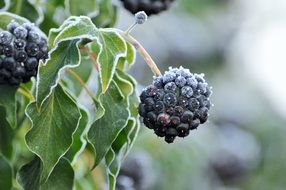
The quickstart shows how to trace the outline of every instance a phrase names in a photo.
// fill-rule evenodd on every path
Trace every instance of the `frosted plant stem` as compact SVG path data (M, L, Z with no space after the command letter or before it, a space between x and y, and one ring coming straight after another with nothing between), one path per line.
M127 42L131 43L138 52L143 58L150 68L154 74L156 76L160 76L162 75L156 64L153 60L149 54L144 48L137 40L127 33L120 30L118 30L119 33Z

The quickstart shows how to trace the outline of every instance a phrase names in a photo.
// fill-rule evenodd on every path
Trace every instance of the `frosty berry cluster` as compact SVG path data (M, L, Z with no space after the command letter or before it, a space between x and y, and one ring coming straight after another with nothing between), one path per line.
M189 135L189 131L197 128L201 124L205 123L207 121L209 114L208 114L211 104L209 98L212 93L211 89L204 79L202 74L193 74L187 69L181 68L171 68L162 76L154 77L153 84L146 87L142 92L140 96L139 113L142 118L145 125L154 131L157 136L161 137L165 137L165 141L168 143L172 143L176 137L185 137Z

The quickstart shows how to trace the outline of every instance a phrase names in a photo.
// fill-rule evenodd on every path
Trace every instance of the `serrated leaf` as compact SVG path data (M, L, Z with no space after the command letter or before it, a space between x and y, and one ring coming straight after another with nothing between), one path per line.
M15 96L17 89L18 88L14 86L4 85L0 85L0 106L2 106L5 108L6 112L6 118L10 125L14 128L16 127L16 105Z
M40 190L38 189L45 190L71 190L73 186L74 180L74 172L68 160L64 158L61 158L59 162L58 162L46 183L45 183L41 185L40 180L41 182L41 175L39 175L43 169L41 161L39 157L35 156L33 160L27 164L21 167L17 174L17 180L22 187L26 190Z
M13 131L9 124L6 120L6 112L4 108L5 107L0 106L0 153L2 153L6 158L10 159L12 155L13 149L12 141L13 139Z
M85 0L83 4L82 1L83 0L66 0L65 2L66 6L66 10L67 8L71 16L72 15L78 15L76 16L85 15L90 15L90 16L94 14L98 13L98 7L99 9L98 1L94 0Z
M70 148L65 157L69 159L72 163L76 160L79 155L83 150L87 142L85 138L85 137L87 133L86 129L89 127L88 122L89 119L88 114L85 110L81 109L80 111L82 116L81 118L78 126L75 133L73 135L73 142Z
M9 162L0 154L0 190L8 190L12 188L12 168Z
M53 92L49 97L43 104L40 111L38 110L35 102L31 103L27 108L26 112L32 123L32 127L25 136L26 142L30 150L39 156L43 162L42 180L46 180L53 168L60 158L65 154L72 143L72 136L78 125L81 116L78 108L76 104L64 91L61 86L57 86Z
M99 66L99 71L102 88L103 93L104 92L108 89L109 85L110 84L114 74L118 61L120 57L124 57L126 54L127 49L125 41L120 36L118 33L112 30L106 29L100 29L99 31L98 44L100 47L100 51L98 55L97 62Z
M15 14L10 13L6 12L0 12L0 28L5 29L6 29L7 25L13 20L17 21L18 23L22 23L29 22L28 20L22 17Z
M4 0L0 1L0 11L7 11L10 5L10 0Z
M105 113L104 115L93 123L88 133L88 138L89 142L93 145L96 155L94 166L98 165L99 163L104 157L110 148L113 142L116 138L119 133L123 128L126 124L128 120L130 114L127 108L127 103L126 101L120 92L117 86L114 82L111 82L108 89L105 94L100 95L99 100L103 107L104 107Z

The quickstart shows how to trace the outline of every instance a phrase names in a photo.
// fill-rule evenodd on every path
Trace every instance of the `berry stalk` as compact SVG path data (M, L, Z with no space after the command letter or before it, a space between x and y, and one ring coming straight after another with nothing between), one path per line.
M154 74L156 76L160 76L162 75L156 64L150 55L140 43L134 38L130 35L125 32L118 30L119 34L128 42L131 43L138 52L142 57L148 65Z

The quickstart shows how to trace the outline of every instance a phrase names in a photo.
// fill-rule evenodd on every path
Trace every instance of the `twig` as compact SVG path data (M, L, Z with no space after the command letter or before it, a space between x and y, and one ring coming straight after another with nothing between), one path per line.
M81 77L74 71L68 68L65 70L68 72L77 79L77 80L85 90L90 97L92 99L93 99L93 95L91 91L90 91Z
M162 75L156 64L153 60L149 54L139 42L134 38L130 35L125 32L118 30L119 34L127 41L133 45L134 47L143 58L148 65L152 71L156 76L160 76Z
M96 58L97 56L92 52L88 50L90 49L86 48L88 47L82 46L80 48L83 52L87 53L92 62L98 72L99 70Z

